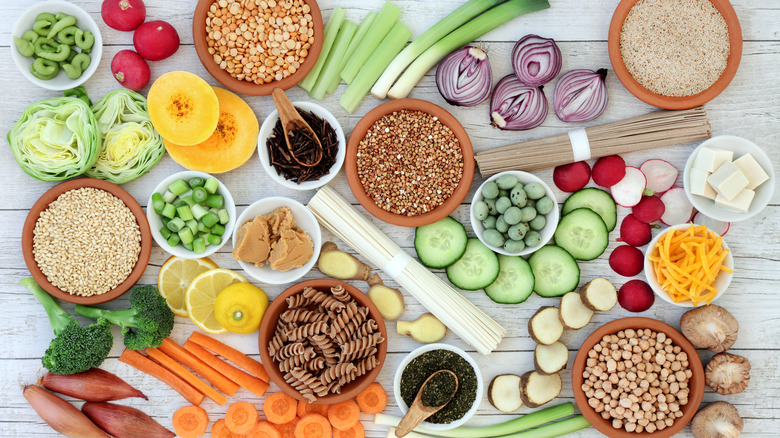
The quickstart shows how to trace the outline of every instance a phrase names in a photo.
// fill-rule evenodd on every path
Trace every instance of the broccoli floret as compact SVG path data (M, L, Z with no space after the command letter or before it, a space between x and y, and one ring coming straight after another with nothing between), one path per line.
M163 340L170 335L174 324L174 315L167 305L165 300L159 293L156 287L152 285L136 287L130 291L130 309L113 311L78 305L75 310L79 314L93 319L104 318L113 324L120 326L124 335L124 343L127 348L134 350L160 346Z
M55 335L48 348L42 358L42 365L54 374L72 374L82 372L101 365L111 350L113 341L109 322L103 318L99 318L96 323L88 326L81 326L75 318L63 310L56 300L43 289L31 277L21 280L22 285L29 289L45 308Z

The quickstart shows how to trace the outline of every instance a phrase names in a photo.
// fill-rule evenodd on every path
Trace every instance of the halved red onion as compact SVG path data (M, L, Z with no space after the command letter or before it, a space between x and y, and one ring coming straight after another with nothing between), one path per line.
M562 56L560 50L554 40L545 38L531 34L520 39L515 45L512 51L512 64L515 74L520 82L526 85L535 87L547 84L560 73L562 66Z
M566 73L559 78L555 86L553 101L554 110L559 119L565 122L584 122L592 120L600 116L606 108L608 101L607 87L605 81L607 70L601 69L595 72L585 69L575 69Z
M501 79L494 88L491 100L490 111L491 124L503 130L526 130L534 128L542 124L547 116L549 105L541 87L531 87L523 85L513 73Z
M458 106L474 106L483 102L489 97L492 83L492 72L486 52L478 47L467 46L451 53L439 63L435 77L437 86L441 95L448 103Z

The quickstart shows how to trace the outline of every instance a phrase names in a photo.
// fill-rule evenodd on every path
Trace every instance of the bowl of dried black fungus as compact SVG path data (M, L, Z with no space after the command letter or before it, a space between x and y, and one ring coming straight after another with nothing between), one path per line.
M346 141L338 120L327 110L319 105L307 102L293 102L293 104L318 137L322 146L321 154L318 148L317 142L305 135L295 135L295 130L291 134L291 151L287 146L277 110L270 113L263 123L259 131L258 152L261 163L272 179L284 187L299 190L310 190L323 186L335 177L343 165L346 151ZM309 157L316 157L310 161Z
M394 392L397 404L405 415L427 378L440 370L450 370L458 377L457 390L451 400L444 407L421 424L427 429L436 430L448 430L462 425L475 414L483 393L482 377L476 362L463 350L447 344L437 343L422 346L408 354L397 369L394 380ZM444 398L448 397L451 392L450 383L444 378L435 385L425 385L422 396L432 405L436 405ZM446 376L446 372L438 374Z

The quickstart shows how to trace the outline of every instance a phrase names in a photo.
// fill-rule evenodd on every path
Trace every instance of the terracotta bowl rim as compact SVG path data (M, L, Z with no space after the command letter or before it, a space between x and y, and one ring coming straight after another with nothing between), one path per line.
M229 90L246 95L259 96L270 95L275 87L285 90L290 89L302 80L314 66L322 49L324 29L322 16L320 8L316 0L302 0L311 7L310 13L313 18L313 27L315 35L315 41L309 50L309 54L295 73L279 81L275 81L265 84L255 84L251 82L236 79L218 66L208 52L208 44L206 40L206 26L205 22L208 10L214 0L198 0L194 12L192 24L193 40L198 57L204 67L210 75Z
M449 215L462 203L470 190L474 175L475 168L474 155L472 144L466 131L457 119L445 109L431 102L419 99L409 98L403 98L389 101L381 104L374 108L361 118L348 138L344 168L350 189L361 205L375 217L391 224L408 227L423 226L437 221ZM357 174L357 150L359 143L364 137L369 128L384 115L404 109L422 111L435 116L445 125L451 129L457 137L462 150L464 166L462 178L452 195L442 205L427 213L412 217L392 213L383 209L375 204L367 195Z
M35 202L27 216L23 226L22 237L22 250L25 262L31 274L37 283L52 296L61 300L75 304L90 305L105 303L122 295L138 282L147 267L151 255L152 239L150 228L144 211L138 202L126 191L116 184L103 180L91 178L76 178L61 183L48 190ZM94 187L110 193L120 199L133 213L139 226L141 237L141 250L138 260L133 269L125 281L113 289L103 294L88 296L71 295L51 284L38 266L33 254L33 231L41 212L47 208L51 202L65 192L84 187Z
M614 438L630 438L639 436L649 438L668 438L682 430L691 420L696 413L702 401L704 390L704 369L696 349L680 332L670 325L655 319L644 317L627 317L611 321L598 328L586 338L579 348L572 366L572 388L577 406L590 424L604 435ZM688 355L690 367L693 374L689 386L690 390L689 403L682 408L684 415L675 421L672 426L652 433L643 432L639 434L613 428L610 422L604 419L589 406L587 398L581 388L583 381L582 373L589 350L606 334L612 334L628 328L639 329L648 328L657 332L663 332Z
M622 59L619 42L621 29L625 19L630 10L639 0L621 0L612 17L608 34L608 47L609 57L614 73L627 90L637 98L649 104L663 109L678 110L693 108L708 102L725 90L736 74L741 60L743 41L741 28L738 17L731 3L727 0L709 0L719 11L726 21L729 30L730 50L726 68L716 82L703 91L695 95L678 97L666 96L649 91L637 82L628 71Z
M369 315L376 320L379 331L386 340L378 345L377 358L380 362L375 368L344 387L340 394L330 394L317 400L316 404L333 404L352 399L376 379L384 364L388 349L387 331L384 319L368 296L356 287L336 279L328 278L319 278L304 281L294 284L284 291L271 302L261 322L258 339L260 358L265 365L271 380L284 392L298 400L307 401L303 396L284 380L282 372L278 368L268 353L267 346L271 338L280 314L286 309L286 298L302 291L304 287L329 288L341 284L359 304L369 308Z

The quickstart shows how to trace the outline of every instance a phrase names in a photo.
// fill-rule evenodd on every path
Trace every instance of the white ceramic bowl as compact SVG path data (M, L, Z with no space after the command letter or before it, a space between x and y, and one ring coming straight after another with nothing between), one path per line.
M460 426L466 423L476 412L482 399L484 388L482 376L479 368L477 364L471 356L461 349L445 343L434 343L421 346L410 353L404 358L396 370L393 383L393 390L396 403L404 415L410 409L401 396L401 379L403 371L410 362L415 358L427 352L441 349L451 351L464 358L472 367L475 373L477 381L476 397L471 409L461 418L450 423L443 424L431 423L425 421L420 424L430 430L449 430Z
M29 72L34 58L22 56L16 48L15 44L11 37L11 54L16 65L23 76L33 83L43 88L51 90L64 90L76 87L88 80L97 69L101 59L102 51L102 38L98 25L86 11L72 3L58 0L44 2L35 4L26 10L17 20L12 31L12 36L20 37L26 31L32 29L36 17L43 12L55 13L62 12L77 18L77 26L83 30L89 30L94 34L95 40L92 50L89 54L91 61L88 67L78 79L70 79L61 68L58 75L49 80L42 80L37 78Z
M270 162L267 145L266 146L267 139L271 136L273 129L279 118L276 110L270 113L261 126L258 139L258 154L263 167L272 179L284 187L296 190L313 190L326 184L334 178L341 168L344 162L346 149L346 143L342 129L337 119L327 110L321 106L310 102L293 102L293 105L300 110L311 112L329 123L335 129L339 145L335 163L331 167L328 174L323 176L317 180L305 181L299 184L285 178L277 172Z
M248 275L261 282L269 284L283 284L290 283L299 279L309 272L317 261L322 243L321 231L318 222L312 213L301 203L292 199L284 197L269 197L257 201L248 206L238 217L237 224L232 233L233 246L235 247L237 231L241 225L259 215L267 214L282 206L288 207L291 211L297 226L308 234L312 241L314 248L313 256L304 266L286 271L279 271L271 269L268 264L258 267L253 264L238 260L239 264Z
M505 171L492 176L483 182L477 190L472 200L470 211L470 220L473 229L477 237L489 248L498 253L505 255L527 255L534 252L546 244L553 236L558 223L560 214L557 201L554 194L549 186L542 180L536 176L530 173L521 171ZM544 228L539 231L541 238L540 244L533 247L526 246L522 251L515 253L508 252L502 247L498 247L490 245L483 239L483 233L485 229L481 221L475 218L474 210L474 206L477 201L483 201L482 190L486 183L494 181L503 175L508 174L516 176L520 183L526 184L535 182L539 183L544 187L546 196L553 200L554 205L552 211L546 215L546 224Z
M776 183L772 161L762 149L754 143L746 139L730 135L724 135L711 138L700 144L690 155L685 165L683 182L686 195L695 208L710 218L725 222L737 222L746 220L755 216L767 206L773 195ZM713 200L690 193L690 170L697 154L704 146L733 151L735 159L749 152L769 176L768 180L756 188L754 198L747 213L743 213L722 208L716 205Z
M646 249L644 263L644 272L648 283L657 296L669 303L682 307L694 307L691 301L687 300L682 302L674 302L668 293L661 286L658 281L652 266L652 262L648 258L656 244L669 230L684 230L691 226L687 223L672 226L665 229L653 238ZM723 271L721 271L716 278L714 285L718 292L713 299L713 302L723 295L731 282L733 274ZM725 240L722 240L722 247L728 251L723 263L724 266L733 270L734 266L733 256Z
M166 239L161 235L160 229L164 226L160 216L154 212L151 194L147 204L147 216L153 238L160 247L170 254L187 259L194 259L204 257L211 255L221 248L232 236L233 229L237 221L235 203L228 189L222 182L218 180L219 186L217 193L224 197L224 207L228 212L230 219L226 225L221 244L217 245L208 245L205 252L197 254L180 245L173 247L168 244ZM179 179L183 179L186 181L193 177L200 177L206 179L212 176L206 173L195 171L183 171L171 175L160 182L155 188L152 194L157 193L163 194L169 185Z

